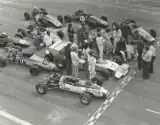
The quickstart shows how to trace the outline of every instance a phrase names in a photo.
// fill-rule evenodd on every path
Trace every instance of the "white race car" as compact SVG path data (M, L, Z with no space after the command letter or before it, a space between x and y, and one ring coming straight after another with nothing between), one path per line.
M45 82L42 84L40 83L36 85L36 89L39 94L44 94L48 91L46 90L55 89L59 89L80 94L80 100L82 104L86 105L90 104L92 97L93 96L101 98L105 98L109 97L110 93L104 88L103 87L96 84L96 81L92 81L82 80L80 78L76 78L74 77L61 75L60 73L52 73L52 74L45 78Z
M129 71L129 65L128 64L124 64L120 65L113 61L109 60L103 60L105 61L98 62L96 65L96 70L98 71L102 71L109 70L113 72L114 72L114 74L115 78L119 79L124 76L126 76Z

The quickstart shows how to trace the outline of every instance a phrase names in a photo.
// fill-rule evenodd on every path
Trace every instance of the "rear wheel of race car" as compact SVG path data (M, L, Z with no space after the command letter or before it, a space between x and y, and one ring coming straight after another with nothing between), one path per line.
M106 16L101 16L101 18L99 19L106 21L107 23L108 19Z
M85 94L81 94L80 97L80 102L85 105L89 105L91 103L92 95L88 93L83 93Z
M41 94L42 95L46 93L47 91L47 86L43 84L37 84L35 88L36 88L37 93Z
M33 76L38 76L40 74L40 70L37 68L32 67L32 68L29 69L30 74Z
M70 23L72 20L72 16L68 15L66 15L64 16L64 20L66 23Z
M6 61L0 61L0 67L5 67L6 65Z
M63 16L62 15L58 15L57 18L62 24L63 22Z
M24 19L26 20L30 20L30 14L27 12L25 12L24 15Z

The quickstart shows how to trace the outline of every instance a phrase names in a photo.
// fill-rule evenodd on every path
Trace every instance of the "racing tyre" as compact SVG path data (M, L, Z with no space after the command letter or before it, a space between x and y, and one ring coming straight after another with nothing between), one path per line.
M101 18L100 19L105 21L108 22L108 18L105 16L101 16Z
M155 30L154 29L150 29L149 33L150 33L152 37L156 38L157 35Z
M25 12L24 15L24 19L26 20L30 20L30 14L27 12Z
M63 22L63 16L62 15L58 15L57 18L62 24Z
M1 61L0 63L0 67L5 67L6 65L6 61Z
M37 84L35 88L36 88L37 93L41 94L42 95L46 93L47 91L47 86L43 84Z
M66 15L65 17L64 15L64 20L66 23L70 23L72 20L72 16L68 15Z
M32 67L34 68L30 68L29 71L32 76L38 76L40 74L40 70L38 68Z
M92 95L88 93L83 93L85 94L80 95L80 102L85 105L89 105L91 103Z

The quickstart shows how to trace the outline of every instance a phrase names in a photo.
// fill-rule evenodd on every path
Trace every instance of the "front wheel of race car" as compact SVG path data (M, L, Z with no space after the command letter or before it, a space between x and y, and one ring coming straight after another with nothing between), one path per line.
M83 93L85 94L81 94L80 97L80 102L85 105L89 105L91 103L92 95L88 93Z
M42 95L46 93L47 91L47 86L43 84L37 84L35 88L36 88L37 93L41 94Z
M40 74L40 70L37 68L30 68L29 71L32 76L38 76Z
M30 20L30 14L27 12L25 12L24 15L24 19L26 20Z

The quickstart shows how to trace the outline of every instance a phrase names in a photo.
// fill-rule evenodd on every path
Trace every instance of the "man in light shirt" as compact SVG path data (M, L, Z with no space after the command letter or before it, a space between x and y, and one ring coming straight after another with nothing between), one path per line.
M97 45L99 54L99 59L102 60L103 60L103 55L104 45L105 39L100 35L102 34L98 33L96 40Z
M79 68L80 58L78 56L77 49L79 48L75 47L71 47L71 53L72 67L72 76L77 78L79 75Z
M143 77L144 79L148 79L150 75L149 68L150 70L150 63L152 59L153 52L150 50L148 44L145 48L143 55L142 53L143 65Z
M122 33L120 28L118 24L114 22L112 25L113 32L112 30L113 34L112 33L114 41L113 46L113 53L115 53L117 42L120 41L121 37L122 37Z
M150 73L153 73L154 71L154 63L156 56L156 51L155 42L157 41L153 41L150 43L150 47L149 48L152 52L152 58L150 64L150 70L149 68Z
M43 41L46 47L46 49L48 49L50 45L51 46L53 44L52 37L51 39L50 31L46 31L46 35L45 33Z

